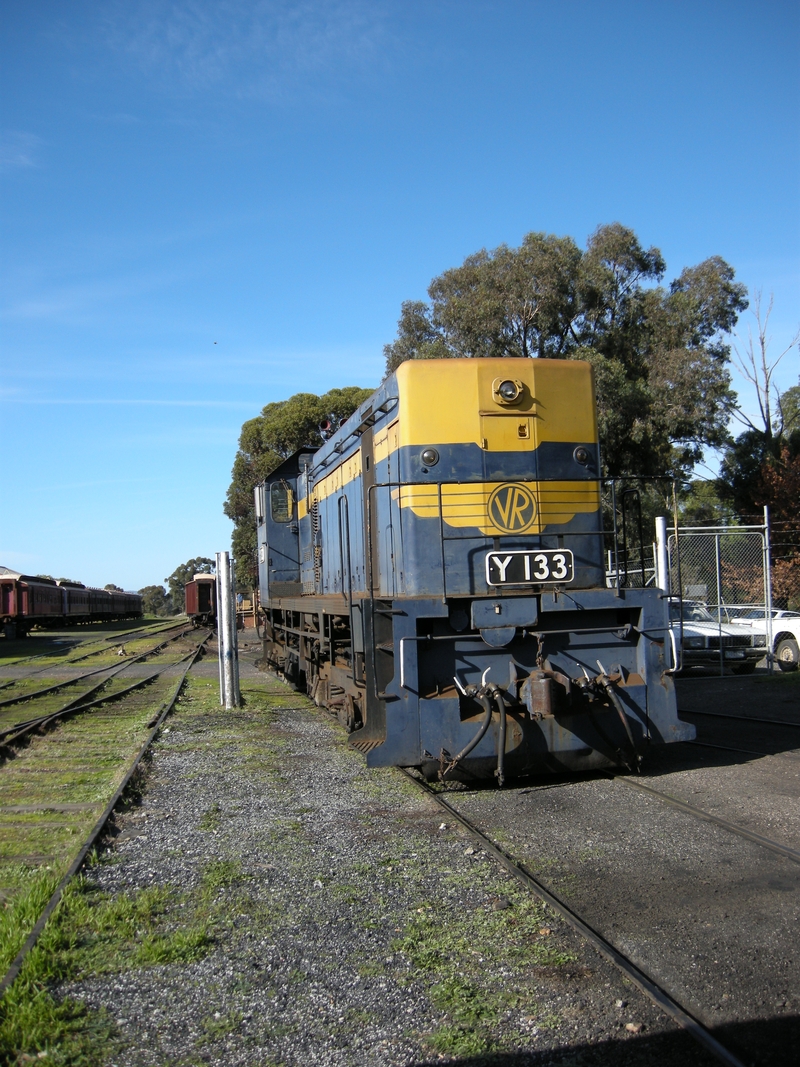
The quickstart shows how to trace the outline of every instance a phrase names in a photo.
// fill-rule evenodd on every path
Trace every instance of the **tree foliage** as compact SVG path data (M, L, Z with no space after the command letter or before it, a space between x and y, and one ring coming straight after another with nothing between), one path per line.
M685 474L701 457L704 445L722 446L734 400L728 367L730 348L725 339L747 304L745 287L734 280L734 270L717 255L685 270L666 287L660 285L667 267L658 248L644 248L633 231L617 223L597 228L582 251L572 238L540 233L527 234L518 249L502 245L492 251L482 250L431 281L428 300L403 303L396 340L384 348L389 373L407 359L493 356L585 359L595 367L604 466L609 474Z
M259 415L243 424L223 512L235 523L232 539L233 554L237 562L237 580L243 582L246 578L253 585L257 580L257 561L254 504L254 488L285 459L304 446L318 447L324 441L320 428L327 421L333 433L371 394L373 390L351 386L331 390L320 396L310 393L298 393L286 400L267 404Z
M720 486L717 479L695 479L678 489L677 500L679 526L719 526L723 521L731 525L731 518L727 512L726 503L720 493ZM671 501L664 510L671 511Z
M170 576L164 579L169 589L169 596L175 612L179 613L185 611L185 586L197 573L210 574L215 573L215 561L205 557L196 557L177 567Z
M107 583L103 588L107 591L118 591L123 592L123 588L113 583Z
M168 616L175 614L175 610L171 599L166 589L160 585L149 585L138 591L142 598L142 610L145 615Z

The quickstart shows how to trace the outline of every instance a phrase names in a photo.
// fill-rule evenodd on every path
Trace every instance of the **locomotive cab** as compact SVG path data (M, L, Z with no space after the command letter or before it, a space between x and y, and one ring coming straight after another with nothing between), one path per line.
M305 477L314 453L312 449L301 449L272 472L266 481L255 488L255 507L257 527L259 589L261 602L266 603L269 599L297 596L303 592L301 580L301 550L300 523L298 513L298 485ZM309 554L309 530L305 529L305 555Z

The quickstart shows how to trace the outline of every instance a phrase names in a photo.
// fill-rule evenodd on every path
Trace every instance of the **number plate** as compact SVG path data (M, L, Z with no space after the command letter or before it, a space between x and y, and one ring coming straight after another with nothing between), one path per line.
M494 586L512 584L570 583L574 578L574 563L572 551L567 550L526 550L528 551L491 552L486 555L486 573L487 583Z

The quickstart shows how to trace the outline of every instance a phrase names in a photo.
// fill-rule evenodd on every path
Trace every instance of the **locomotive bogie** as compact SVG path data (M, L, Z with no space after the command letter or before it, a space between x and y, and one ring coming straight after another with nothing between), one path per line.
M691 737L694 729L678 720L665 648L668 612L659 590L606 587L592 368L579 361L480 359L406 362L319 450L301 449L256 489L260 593L265 628L264 659L337 713L370 765L416 766L428 773L478 775L635 765L648 745Z

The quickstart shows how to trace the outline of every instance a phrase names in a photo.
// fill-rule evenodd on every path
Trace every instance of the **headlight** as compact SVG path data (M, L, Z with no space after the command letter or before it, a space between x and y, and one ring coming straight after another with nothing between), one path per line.
M496 401L502 404L513 404L520 399L523 391L523 385L521 381L514 379L498 379L493 380L492 388L494 397Z
M705 647L705 638L696 636L694 637L685 637L682 643L684 649L699 649Z
M427 466L433 466L439 461L439 455L436 449L432 448L427 448L421 453L420 458L423 464Z
M766 647L766 634L758 634L754 636L753 643L754 647Z

